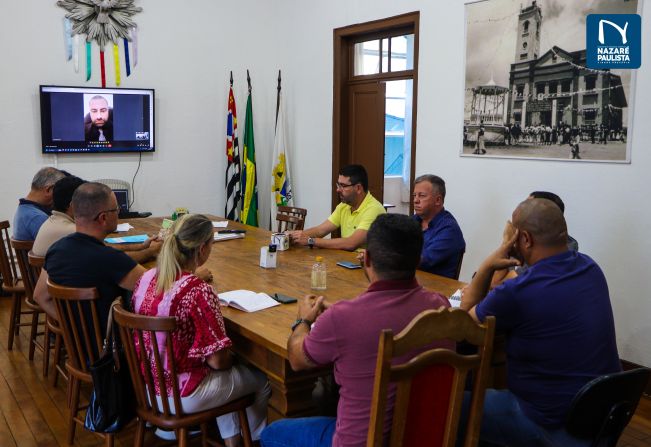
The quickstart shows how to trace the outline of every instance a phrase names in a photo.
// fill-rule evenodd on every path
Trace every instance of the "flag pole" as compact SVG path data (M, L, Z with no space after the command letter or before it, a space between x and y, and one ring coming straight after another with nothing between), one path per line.
M247 68L247 78L248 88L248 92L251 93L252 89L251 83L251 79L249 74L249 70Z
M233 74L231 69L230 74L230 87L233 87Z
M276 116L276 122L277 124L279 109L280 102L281 82L281 70L279 69L278 77L277 94Z

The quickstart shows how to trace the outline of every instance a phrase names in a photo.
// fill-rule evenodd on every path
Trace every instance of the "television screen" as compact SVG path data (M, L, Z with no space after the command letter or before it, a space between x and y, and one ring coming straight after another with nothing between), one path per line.
M121 152L153 152L155 148L154 141L154 89L118 89L52 86L40 86L42 153L98 153Z

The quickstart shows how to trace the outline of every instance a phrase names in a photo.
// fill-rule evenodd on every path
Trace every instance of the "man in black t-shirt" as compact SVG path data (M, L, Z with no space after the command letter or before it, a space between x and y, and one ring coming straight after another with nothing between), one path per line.
M98 183L86 183L78 187L71 200L75 216L76 232L61 239L51 246L47 253L44 266L35 289L34 298L49 316L57 318L55 305L47 290L47 278L58 284L71 287L96 287L100 295L98 311L103 333L107 322L110 305L115 298L132 290L138 278L145 272L145 268L138 264L123 252L104 245L103 239L117 228L119 206L114 193L105 185Z

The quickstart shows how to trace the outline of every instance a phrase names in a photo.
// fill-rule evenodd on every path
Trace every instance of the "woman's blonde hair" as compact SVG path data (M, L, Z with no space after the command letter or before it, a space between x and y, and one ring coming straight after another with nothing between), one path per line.
M173 224L163 243L157 262L157 292L164 292L170 289L181 273L183 268L196 258L201 245L213 239L213 224L206 216L199 214L189 214L181 217Z

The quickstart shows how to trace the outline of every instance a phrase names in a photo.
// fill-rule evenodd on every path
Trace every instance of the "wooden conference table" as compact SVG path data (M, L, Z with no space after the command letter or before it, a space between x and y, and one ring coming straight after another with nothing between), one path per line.
M266 269L259 267L260 248L270 243L270 231L229 221L228 229L243 229L247 230L245 238L215 242L210 257L205 266L213 272L214 285L218 293L238 289L244 289L271 294L278 292L299 299L310 292L311 269L315 256L323 256L327 266L327 289L318 293L324 296L329 303L354 298L369 286L362 269L351 270L336 266L337 261L356 261L356 254L351 252L293 246L287 251L278 252L276 269ZM290 327L297 315L297 304L286 304L252 313L248 313L227 307L222 308L228 334L233 342L233 351L267 374L272 390L269 406L268 415L270 421L283 417L294 417L313 414L312 391L317 377L325 374L328 370L294 372L289 365L286 345L290 332ZM420 284L427 288L449 296L464 284L458 281L419 271L417 277ZM127 221L134 227L128 234L157 234L161 226L162 218L146 218ZM210 216L213 221L222 221L226 219Z

